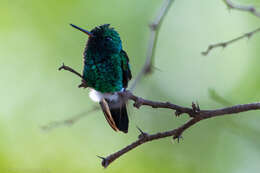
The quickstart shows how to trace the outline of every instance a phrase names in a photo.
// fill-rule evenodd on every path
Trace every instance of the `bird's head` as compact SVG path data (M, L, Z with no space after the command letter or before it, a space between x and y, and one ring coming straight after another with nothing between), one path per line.
M89 36L89 39L87 45L90 50L94 51L110 53L119 53L122 49L122 43L119 35L113 28L109 27L109 24L106 24L96 27L90 31L85 30L72 24L71 25L71 26L81 31Z

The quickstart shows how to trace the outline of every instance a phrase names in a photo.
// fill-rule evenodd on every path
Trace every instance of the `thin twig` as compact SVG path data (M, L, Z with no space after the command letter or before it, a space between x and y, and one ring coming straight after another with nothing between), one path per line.
M226 47L233 43L238 41L244 38L248 38L249 39L255 34L260 31L260 27L250 32L244 34L238 37L228 41L224 42L222 42L214 44L208 46L207 50L201 53L202 55L207 56L211 50L216 48L219 47L225 48Z
M244 38L250 38L256 33L260 31L260 27L250 32L244 34L238 37L228 41L224 42L217 43L215 44L209 45L206 51L200 53L203 54L201 55L207 56L213 48L214 49L220 47L224 48L231 44L240 40ZM260 17L260 12L257 11L255 7L251 5L247 6L243 5L239 5L234 3L230 0L223 0L225 4L226 4L228 8L248 12L256 16L256 17Z
M210 89L208 90L209 94L209 97L216 102L222 105L223 106L229 106L233 105L232 103L223 97L218 94L214 89Z
M64 65L64 62L61 67L58 68L59 71L63 69L71 72L75 74L81 78L83 78L83 77L80 73L69 67Z
M149 25L150 29L150 37L148 45L147 53L145 63L141 70L138 74L137 76L130 87L129 88L132 92L134 88L135 88L137 84L141 79L144 76L151 73L152 71L153 62L155 51L157 40L160 28L162 23L174 0L165 0L165 1L161 9L153 22Z
M93 107L91 110L85 111L68 119L64 119L66 120L52 122L48 124L41 127L43 130L48 131L53 130L55 128L62 126L71 126L73 125L80 120L85 117L98 110L99 110L99 107Z
M242 11L245 11L250 13L258 17L260 17L260 12L258 12L254 6L250 5L247 6L243 5L239 5L234 3L230 0L224 0L224 2L230 9L234 9Z
M88 86L87 87L87 82L86 82L81 74L75 70L68 66L67 66L63 63L61 67L58 68L59 71L64 70L69 71L73 73L82 79L82 83L79 85L77 86L80 88L87 88Z
M141 131L142 132L139 136L138 140L118 151L112 154L107 157L102 157L102 167L106 167L110 164L115 160L124 154L145 143L150 141L159 139L167 137L173 136L174 139L179 139L184 131L191 127L193 125L197 123L202 120L211 118L219 116L229 115L253 110L260 110L260 102L254 103L231 106L219 109L209 110L201 110L199 106L192 103L192 107L186 107L178 105L168 102L153 101L142 98L135 95L129 90L120 93L125 100L130 100L134 101L134 107L139 108L142 106L149 106L153 108L159 108L170 109L174 111L176 116L180 116L182 114L188 114L191 118L190 120L181 126L175 129L150 135ZM77 75L74 70L70 70L73 69L67 66L63 69L71 72Z

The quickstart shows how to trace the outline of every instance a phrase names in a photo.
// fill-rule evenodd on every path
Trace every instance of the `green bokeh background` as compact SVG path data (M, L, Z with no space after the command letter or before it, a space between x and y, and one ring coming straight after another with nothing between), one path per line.
M149 36L148 24L155 16L163 1L153 0L77 0L73 1L65 0L47 0L43 1L35 0L1 0L0 13L0 58L1 62L0 75L1 82L0 89L0 139L0 173L67 173L75 172L79 173L92 172L147 172L151 173L164 172L195 173L208 172L212 173L227 172L231 173L256 172L260 169L260 141L259 112L256 111L206 120L189 129L183 134L184 140L179 143L172 142L170 138L155 141L141 146L118 159L106 169L102 168L96 155L106 156L136 140L138 133L136 126L150 133L176 128L187 120L188 116L174 117L172 111L155 109L144 107L139 110L135 109L129 103L130 121L129 134L116 133L109 127L100 110L90 114L71 126L62 126L49 131L44 131L40 127L51 122L67 119L84 111L91 110L96 103L91 102L88 96L88 89L78 89L79 79L67 72L58 72L57 68L64 62L78 70L82 71L82 54L87 37L69 26L69 22L88 29L101 24L110 23L120 34L123 41L123 45L130 58L134 78L144 62ZM228 11L224 3L220 0L200 0L198 1L176 1L172 6L162 25L158 40L155 58L155 70L153 74L140 82L135 90L135 94L149 99L169 101L182 105L189 106L192 101L198 101L203 109L219 108L223 106L210 98L208 89L212 88L223 97L234 104L254 102L259 101L260 95L260 48L260 36L256 35L249 40L245 39L230 46L225 49L215 49L206 58L200 54L209 44L231 39L259 27L260 19L247 13L236 11ZM260 3L256 0L252 2L240 0L239 3L253 3L256 7L260 7Z

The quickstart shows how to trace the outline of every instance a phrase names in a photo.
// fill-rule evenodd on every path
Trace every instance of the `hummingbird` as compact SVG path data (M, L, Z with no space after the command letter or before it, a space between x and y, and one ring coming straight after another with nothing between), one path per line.
M131 80L132 76L129 63L129 59L127 53L123 50L122 46L122 42L118 33L114 28L110 27L110 24L106 24L96 27L90 31L81 28L75 25L71 24L71 26L84 33L88 36L88 40L83 54L83 78L87 86L91 89L89 95L92 100L99 103L107 121L113 130L117 131L128 132L128 127L129 121L127 111L126 103L119 94L119 93L124 91L127 88L129 80Z

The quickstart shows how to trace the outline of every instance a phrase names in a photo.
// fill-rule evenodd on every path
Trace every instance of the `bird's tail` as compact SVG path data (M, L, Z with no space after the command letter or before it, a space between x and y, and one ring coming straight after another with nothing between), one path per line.
M121 131L125 133L129 132L128 131L128 123L129 123L127 111L126 104L125 102L120 103L106 99L102 99L100 102L100 104L106 119L109 124L113 130L117 131Z

